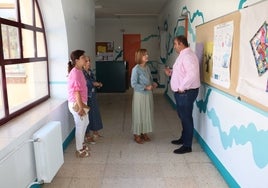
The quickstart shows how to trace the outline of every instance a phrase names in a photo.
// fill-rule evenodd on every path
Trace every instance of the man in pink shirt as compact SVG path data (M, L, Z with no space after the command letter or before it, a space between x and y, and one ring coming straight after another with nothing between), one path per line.
M166 75L171 76L171 80L170 82L172 91L174 92L174 97L176 101L177 114L181 120L182 126L182 130L181 137L177 140L170 141L172 144L179 145L183 145L178 149L174 150L174 153L179 154L187 153L192 151L192 144L194 128L192 113L193 109L193 104L197 97L198 93L198 89L200 86L200 77L199 64L198 59L196 55L189 47L187 37L181 35L174 38L174 49L179 55L176 60L173 66L173 69L167 68L165 70Z

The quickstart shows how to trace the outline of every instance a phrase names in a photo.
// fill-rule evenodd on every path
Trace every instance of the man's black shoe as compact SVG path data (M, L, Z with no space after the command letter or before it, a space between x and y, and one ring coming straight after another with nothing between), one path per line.
M172 140L171 143L175 145L182 145L183 144L183 140L181 139L177 139L179 140Z
M177 154L182 154L192 152L192 151L191 147L189 147L183 146L178 149L174 150L174 153Z

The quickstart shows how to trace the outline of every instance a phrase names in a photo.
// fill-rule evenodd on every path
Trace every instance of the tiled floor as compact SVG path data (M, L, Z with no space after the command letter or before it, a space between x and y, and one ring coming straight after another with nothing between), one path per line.
M159 89L154 92L155 118L154 132L149 135L152 139L152 141L141 145L134 142L131 130L131 112L132 92L130 88L126 93L98 93L98 99L103 120L104 128L101 133L104 137L97 141L96 145L90 145L91 149L91 157L82 159L76 158L74 154L75 150L75 144L73 140L64 153L64 163L51 184L46 184L41 187L48 188L147 188L224 188L228 187L205 153L202 150L199 144L195 140L192 148L194 152L181 155L173 154L173 150L179 148L169 142L179 135L181 129L177 114L163 94L163 90Z

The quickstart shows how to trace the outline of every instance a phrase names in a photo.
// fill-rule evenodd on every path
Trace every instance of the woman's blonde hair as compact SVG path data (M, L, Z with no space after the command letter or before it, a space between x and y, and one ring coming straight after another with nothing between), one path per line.
M142 57L148 54L146 49L138 49L135 53L135 60L136 64L141 64L142 62Z

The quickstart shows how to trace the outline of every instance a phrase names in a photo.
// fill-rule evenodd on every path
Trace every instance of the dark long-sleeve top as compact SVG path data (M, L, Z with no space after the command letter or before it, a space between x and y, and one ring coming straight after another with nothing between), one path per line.
M91 98L93 93L95 92L95 86L93 84L96 80L95 81L95 76L93 72L90 70L89 71L83 70L84 75L86 79L86 82L88 90L88 97Z

